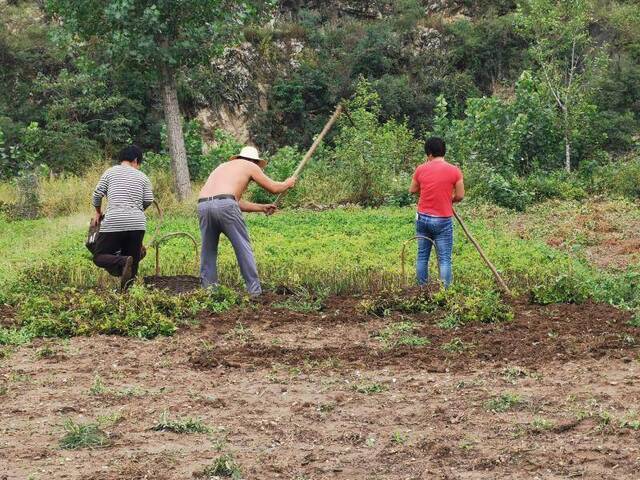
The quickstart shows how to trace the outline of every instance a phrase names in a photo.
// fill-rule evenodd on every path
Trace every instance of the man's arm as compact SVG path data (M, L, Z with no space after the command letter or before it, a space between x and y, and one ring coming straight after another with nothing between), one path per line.
M145 210L154 202L154 197L152 188L150 180L146 178L143 184L143 209Z
M418 194L420 191L420 186L414 174L409 190L409 193L414 194Z
M261 168L256 165L251 172L251 177L253 181L272 194L277 194L282 193L291 188L295 185L297 179L294 177L289 178L283 182L277 182L268 177L262 170Z
M259 204L240 199L242 200L238 201L241 211L246 212L253 212L264 213L268 215L274 213L277 208L275 204Z
M465 193L464 182L462 178L455 184L453 195L453 203L457 203L462 201L465 195Z

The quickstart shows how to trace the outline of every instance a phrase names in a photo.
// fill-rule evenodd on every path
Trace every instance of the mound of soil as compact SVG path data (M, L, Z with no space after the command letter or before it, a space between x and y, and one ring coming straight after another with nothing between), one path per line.
M149 276L144 278L144 284L148 287L168 291L174 294L189 293L201 287L200 280L198 277L184 275L178 276Z

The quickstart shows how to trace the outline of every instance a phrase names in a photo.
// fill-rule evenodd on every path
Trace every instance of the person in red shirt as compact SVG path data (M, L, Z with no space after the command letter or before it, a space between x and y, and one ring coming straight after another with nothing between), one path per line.
M445 160L446 144L441 138L433 137L425 142L426 162L418 166L414 174L409 191L414 194L419 194L416 219L416 233L418 237L427 237L418 239L418 252L416 265L417 281L419 285L425 285L428 280L428 267L432 244L435 244L440 275L440 279L447 288L452 283L453 213L453 203L460 202L465 196L463 177L461 170Z

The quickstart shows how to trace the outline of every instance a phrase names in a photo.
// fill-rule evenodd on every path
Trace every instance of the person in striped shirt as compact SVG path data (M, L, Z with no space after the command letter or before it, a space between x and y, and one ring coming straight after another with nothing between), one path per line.
M97 266L106 269L112 276L120 276L121 289L125 290L136 276L141 256L143 240L146 228L146 217L144 212L154 201L151 183L148 177L139 169L143 160L143 152L139 147L132 145L123 149L119 155L120 163L106 170L99 181L93 194L93 205L96 211L93 223L100 226L93 257L93 261ZM107 198L107 212L103 215L101 206L103 197Z

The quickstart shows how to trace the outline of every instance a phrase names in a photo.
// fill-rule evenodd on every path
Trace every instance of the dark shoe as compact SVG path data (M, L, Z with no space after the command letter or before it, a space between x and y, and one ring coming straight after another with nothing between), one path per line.
M125 261L120 278L120 287L121 291L126 291L129 285L129 283L132 279L132 275L133 257L127 256Z

